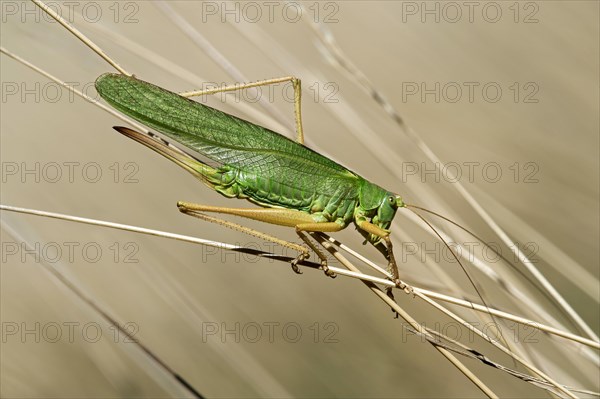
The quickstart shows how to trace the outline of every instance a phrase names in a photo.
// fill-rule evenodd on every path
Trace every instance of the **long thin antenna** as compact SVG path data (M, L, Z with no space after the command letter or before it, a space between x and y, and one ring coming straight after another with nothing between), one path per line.
M128 225L49 212L0 204L0 210L45 217L117 229L166 238L197 244L211 246L221 249L241 252L289 263L293 258L260 251L250 248L188 236ZM600 350L600 343L544 324L496 309L480 305L472 302L427 290L419 287L411 286L415 293L478 311L490 313L496 316L525 325L532 326L540 330ZM331 270L337 274L379 284L388 287L396 286L391 280L377 277L358 272L349 271L345 269L329 266ZM324 234L325 239L352 255L358 255L355 251ZM316 269L320 269L320 263L305 261L300 265ZM365 264L373 263L368 259L359 255L358 259Z
M389 116L398 126L401 130L432 162L437 168L444 164L422 138L407 123L385 96L350 59L338 44L333 33L323 23L314 21L310 18L303 18L318 36L328 56L337 63L338 67L347 72L356 82ZM531 260L519 249L505 231L479 203L454 174L452 170L447 170L449 180L457 182L453 185L459 193L483 220L499 237L507 246L514 249L515 254L529 271L558 303L590 338L594 340L599 340L598 336L594 331L539 270L535 266Z
M484 298L476 284L473 278L465 267L460 260L458 256L455 252L443 238L430 222L417 212L409 208L408 209L412 212L416 214L436 235L443 243L447 249L448 249L463 271L471 284L477 293L477 294L484 305L489 311L489 307L486 302ZM502 332L502 330L499 324L492 313L488 312L493 321L497 328L500 337L506 346L506 347L510 348L510 347Z
M515 271L527 281L542 295L547 298L554 307L565 316L570 323L578 329L582 331L578 324L573 321L569 316L569 313L564 308L560 306L553 300L554 298L545 290L543 290L536 282L538 281L533 279L509 260L509 259L500 252L491 246L481 237L465 227L451 219L439 213L420 206L409 204L404 204L408 208L414 208L438 217L459 228L476 239L498 256Z

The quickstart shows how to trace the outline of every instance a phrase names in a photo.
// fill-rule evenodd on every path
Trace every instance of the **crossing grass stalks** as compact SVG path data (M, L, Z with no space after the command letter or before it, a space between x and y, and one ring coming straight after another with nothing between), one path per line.
M459 179L476 203L524 250L581 317L597 332L598 217L597 150L598 96L586 89L599 74L585 54L594 47L594 5L543 3L538 24L452 24L402 23L381 3L340 4L338 23L236 23L211 20L198 24L201 13L196 3L135 3L135 23L124 23L123 8L116 24L108 4L102 4L105 17L96 23L78 16L75 23L110 54L139 76L178 92L196 88L203 82L230 83L292 74L303 78L307 144L387 187L397 187L406 199L449 216L502 248L502 254L514 261L511 248L501 241L444 174L407 175L408 167L436 169L417 137L446 163L497 163L508 178L493 184L478 176L473 183ZM206 396L481 396L481 392L457 373L408 323L399 320L350 279L325 280L319 272L297 277L277 262L168 241L2 212L3 243L27 243L44 249L93 244L104 251L97 263L76 251L72 260L64 256L49 266L71 280L99 306L134 332L134 336ZM117 120L82 101L64 96L54 103L46 80L2 56L3 93L16 84L19 93L2 100L2 167L39 168L40 173L3 179L2 203L147 226L268 251L276 250L230 232L201 225L180 216L174 206L177 199L216 204L222 200L167 163L115 135L110 128ZM2 260L3 326L31 327L76 324L78 328L98 322L103 332L100 342L80 338L35 344L30 336L6 336L2 357L3 396L177 396L190 394L87 305L38 266L49 258L16 255ZM462 331L459 341L510 368L528 372L513 359L520 355L562 384L597 392L597 351L514 324L504 325L513 355L505 356L412 295L395 294L399 304L419 322L453 338L452 331ZM56 24L30 19L22 24L19 14L2 25L2 44L88 92L93 79L109 68ZM397 218L393 230L403 255L402 279L433 291L480 302L461 271L418 219L407 212ZM502 262L487 262L478 246L472 270L489 306L586 336L553 302ZM535 82L540 86L539 103L402 101L402 86L421 82L498 81L508 94L511 82ZM210 104L292 136L293 126L292 104L274 96L253 104L235 97L202 99ZM457 357L500 396L540 396L543 391L480 363ZM272 323L300 325L304 339L293 345L286 335L252 342L248 336L220 335L238 324L240 329ZM69 161L79 170L101 170L105 178L91 184L81 172L55 182L41 171L57 162L65 177ZM463 248L476 242L461 230L433 217L430 221ZM487 326L492 320L452 306L457 314L476 326ZM539 166L538 183L523 183L524 164L531 161ZM568 57L557 33L568 27L573 34ZM351 232L335 237L354 248L361 248ZM39 99L19 96L38 82ZM289 239L285 230L254 226ZM510 166L517 162L521 175L515 184ZM138 263L127 263L131 243ZM532 47L549 57L542 65ZM217 326L219 334L207 336L207 329ZM400 127L389 107L406 123ZM360 249L374 261L379 254Z

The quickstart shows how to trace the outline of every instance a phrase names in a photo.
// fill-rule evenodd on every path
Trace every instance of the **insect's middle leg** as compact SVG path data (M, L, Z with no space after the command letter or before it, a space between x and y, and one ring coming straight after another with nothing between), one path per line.
M235 91L262 86L287 82L291 82L294 90L294 105L295 121L297 137L297 142L304 145L304 136L302 124L301 107L301 82L298 78L291 76L276 78L247 83L230 85L207 90L184 92L178 94L187 98L191 97L214 94L218 93Z
M244 217L250 219L283 226L294 227L301 225L309 225L314 222L309 214L295 210L272 208L258 208L254 209L250 208L230 208L205 205L183 202L178 202L177 206L182 213L204 220L222 225L233 229L283 246L299 252L298 257L292 261L292 269L297 273L301 273L297 265L301 261L310 257L307 248L297 244L289 242L241 225L221 219L206 215L205 212L220 213ZM304 237L298 233L303 240L315 251L323 263L324 256L315 248L313 244Z
M339 223L333 222L323 222L319 223L315 222L305 223L296 226L296 232L301 239L317 254L321 261L321 266L326 275L333 278L336 277L334 273L330 271L327 265L327 257L311 240L307 232L321 232L325 233L332 232L336 232L342 230L345 226Z

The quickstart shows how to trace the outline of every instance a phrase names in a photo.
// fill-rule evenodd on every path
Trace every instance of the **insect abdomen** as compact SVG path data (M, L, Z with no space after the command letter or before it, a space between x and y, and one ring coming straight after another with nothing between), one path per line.
M358 201L358 185L353 182L345 181L331 181L327 179L310 179L305 176L295 176L291 178L286 178L286 171L284 167L273 176L258 176L253 173L239 171L236 178L236 183L244 196L259 204L267 207L272 206L301 210L311 214L321 213L329 220L335 220L339 218L351 219L354 208Z

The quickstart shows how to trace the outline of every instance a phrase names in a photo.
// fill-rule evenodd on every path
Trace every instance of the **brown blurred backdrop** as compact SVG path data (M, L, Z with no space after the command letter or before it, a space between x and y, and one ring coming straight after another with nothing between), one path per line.
M448 214L494 242L501 243L443 175L426 174L435 167L366 92L332 62L306 19L322 23L352 61L444 162L443 172L458 167L460 180L512 239L529 249L541 270L597 333L598 329L599 211L598 207L599 3L558 1L477 3L471 11L461 2L304 2L304 19L296 21L296 4L269 9L268 3L168 2L230 65L215 61L175 24L156 3L147 2L75 2L75 24L126 68L141 78L177 92L199 87L204 82L235 83L234 68L249 81L294 74L303 80L304 126L309 145L380 185L403 195L407 200ZM124 325L203 394L211 397L300 396L384 397L481 396L479 392L429 346L403 331L401 323L358 282L340 277L333 281L312 270L296 277L286 265L159 238L2 212L1 316L3 329L1 377L2 397L155 397L187 395L181 387L81 300L42 268L43 261L62 273ZM177 200L246 207L215 194L164 159L115 133L110 127L123 122L51 85L44 78L2 55L2 203L143 226L269 250L263 242L180 215L175 206ZM3 1L2 45L91 94L94 78L112 69L57 24L51 23L28 3ZM281 88L261 93L267 107L230 98L224 104L213 98L206 103L290 135L293 128L292 104L281 97ZM539 397L542 391L474 363L467 364L502 396ZM568 384L599 390L597 380L553 359L554 341L530 350L547 358L546 366ZM398 249L407 241L439 250L423 231L400 212L392 228ZM445 293L445 282L436 280L418 256L402 256L403 277ZM399 301L428 325L442 330L448 320L406 296ZM475 294L454 263L430 256L428 260L458 279L469 298ZM352 227L338 237L383 264L378 253L364 246ZM480 275L493 304L521 314L520 306L495 296L497 287ZM291 230L247 223L287 239L296 240ZM531 294L550 312L562 317L540 294ZM23 251L24 241L37 248L38 258ZM144 59L132 44L157 53ZM225 331L240 328L240 340ZM184 75L166 62L198 76ZM257 325L262 335L252 343ZM55 2L65 14L69 6ZM294 343L294 328L302 334Z

